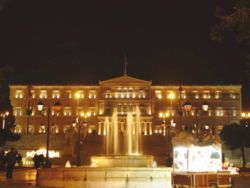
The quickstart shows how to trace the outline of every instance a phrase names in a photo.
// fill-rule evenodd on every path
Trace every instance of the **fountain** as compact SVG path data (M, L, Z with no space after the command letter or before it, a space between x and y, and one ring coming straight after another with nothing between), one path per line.
M139 107L136 107L135 117L132 112L127 112L126 123L126 129L124 130L124 134L123 138L125 147L123 151L121 151L122 144L120 144L121 139L119 139L120 131L121 128L118 127L118 115L116 107L112 115L111 122L107 116L105 120L106 140L105 139L106 147L106 156L91 156L91 166L100 167L151 167L154 160L154 156L141 155L142 151L141 150L141 122L140 118L141 116L140 112Z
M117 109L115 109L111 118L107 117L105 119L105 128L104 130L106 134L105 138L106 154L98 156L91 156L91 166L86 166L66 168L57 168L39 169L37 175L37 184L41 186L54 187L82 187L95 188L93 187L104 188L112 186L118 188L126 187L163 188L171 188L171 174L172 170L171 168L157 167L154 157L150 155L142 155L141 146L141 135L142 131L141 126L141 116L139 107L136 107L135 114L128 112L126 118L126 127L119 127L118 120L118 114Z

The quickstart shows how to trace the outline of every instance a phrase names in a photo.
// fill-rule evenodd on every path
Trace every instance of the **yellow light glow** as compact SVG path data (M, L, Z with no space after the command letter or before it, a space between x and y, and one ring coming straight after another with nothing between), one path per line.
M163 113L159 113L159 116L160 118L163 117Z
M175 98L175 94L173 93L169 93L168 96L168 98L172 100L173 99Z
M46 156L46 149L40 149L36 151L33 151L35 150L28 152L26 152L26 157L28 157L33 158L35 154L39 155L43 155ZM50 150L49 153L49 158L58 158L60 157L60 153L58 151Z
M246 117L246 113L242 113L241 115L242 117Z
M75 97L76 99L80 99L81 97L81 95L78 91L76 94L75 92Z

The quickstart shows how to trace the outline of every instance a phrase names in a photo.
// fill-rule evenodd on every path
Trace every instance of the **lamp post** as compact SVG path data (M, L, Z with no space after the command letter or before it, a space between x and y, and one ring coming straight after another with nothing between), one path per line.
M168 113L170 112L165 112L167 113L160 113L159 115L160 119L161 117L163 121L162 122L163 132L163 136L166 136L166 118L168 118L170 114Z
M49 160L49 152L50 136L50 125L51 113L51 109L50 104L48 104L47 113L47 127L46 136L47 134L46 141L46 162L50 161ZM39 113L43 116L45 115L42 113L44 109L44 104L40 101L39 103L38 101L37 108ZM53 106L56 112L59 113L61 110L61 104L58 100L58 102L56 102Z
M199 126L198 118L198 114L200 111L198 107L199 106L195 106L195 123L196 127L195 125L196 130L195 131L197 135L200 133L200 129L201 129ZM186 112L190 112L191 111L193 107L191 103L190 102L186 102L184 105L184 109ZM201 106L201 111L203 112L207 112L208 110L209 106L205 101ZM207 129L206 125L205 128L206 129ZM211 131L211 128L210 129Z
M80 148L81 142L81 124L79 120L79 118L76 119L79 121L75 122L78 124L78 144L77 159L77 166L80 166L81 164L81 159L80 152L81 146ZM84 135L83 140L85 140L87 133L87 118L91 116L90 112L82 112L81 111L80 116L84 118L83 122L84 130Z
M6 118L9 114L9 112L7 111L5 112L0 114L0 115L2 118L3 119L2 124L2 129L5 129L6 119Z

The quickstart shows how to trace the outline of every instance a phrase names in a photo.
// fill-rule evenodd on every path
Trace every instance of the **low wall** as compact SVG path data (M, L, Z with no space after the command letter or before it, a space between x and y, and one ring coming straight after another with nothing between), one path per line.
M171 188L171 175L172 169L170 168L114 168L100 168L82 167L78 168L74 167L72 168L57 168L39 169L37 173L37 183L39 186L52 187L57 187L86 188L84 187L93 188L103 188L114 187L119 188L128 187L132 187L141 188L139 187L148 188Z

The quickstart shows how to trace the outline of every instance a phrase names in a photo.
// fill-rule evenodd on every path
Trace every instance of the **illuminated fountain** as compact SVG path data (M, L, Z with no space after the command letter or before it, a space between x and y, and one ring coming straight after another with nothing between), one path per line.
M141 124L141 116L140 112L139 107L136 107L136 112L134 117L132 112L127 112L126 125L124 132L124 136L120 139L120 129L121 129L118 125L118 116L117 109L115 109L110 121L108 117L106 117L105 122L105 127L106 137L105 141L106 147L106 156L95 156L91 157L91 166L98 167L150 167L153 163L154 156L142 155L141 146L141 131L142 133ZM124 148L122 148L121 139L124 139Z
M115 109L111 118L105 117L105 127L104 131L106 134L105 139L106 155L94 156L91 157L91 165L89 166L74 167L68 168L59 168L39 169L38 172L37 181L38 185L48 187L67 187L76 188L80 187L97 188L95 187L101 188L112 187L121 188L125 187L130 188L137 188L141 187L148 188L171 188L171 176L172 168L156 168L156 162L154 162L154 157L149 155L142 155L141 146L141 135L142 131L141 126L141 116L139 107L136 107L135 114L128 112L126 118L126 126L121 128L118 123L118 114L117 109Z

